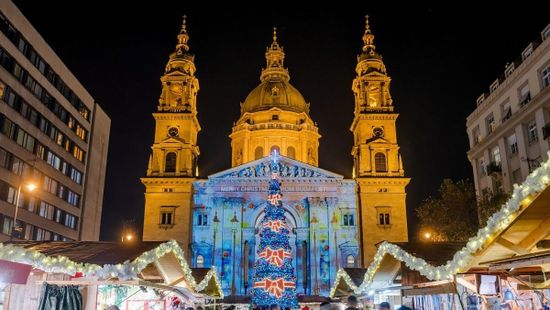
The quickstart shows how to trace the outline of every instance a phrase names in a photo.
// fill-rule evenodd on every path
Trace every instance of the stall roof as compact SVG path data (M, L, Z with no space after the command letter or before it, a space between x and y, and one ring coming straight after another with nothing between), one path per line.
M360 286L356 286L342 269L335 280L345 279L347 285L354 288L355 294L364 294L374 283L382 284L387 283L387 269L397 266L395 262L404 263L409 269L417 271L423 276L430 280L440 280L451 279L458 273L466 273L484 268L489 269L481 263L485 262L512 258L522 255L530 254L545 250L550 241L550 151L549 159L532 172L521 185L515 184L511 196L505 204L487 220L486 226L479 229L476 235L469 239L465 246L455 252L447 262L439 265L421 257L421 253L411 254L410 252L418 251L417 245L407 251L400 245L387 242L383 242L378 245L378 250L367 270L363 281ZM335 282L331 290L331 297L335 294L339 283ZM433 258L437 255L428 252L429 257ZM438 260L445 260L437 256ZM547 266L540 266L541 270ZM544 259L541 264L546 264Z
M454 254L465 246L466 242L402 242L400 243L394 243L402 248L402 249L416 257L424 259L427 262L433 265L440 265L445 263L449 260L453 258Z
M122 263L128 260L131 261L135 259L145 252L154 249L164 242L156 241L138 242L132 243L84 241L63 242L51 241L10 241L3 244L12 244L24 248L37 251L47 256L64 256L75 262L82 263L88 263L101 265Z

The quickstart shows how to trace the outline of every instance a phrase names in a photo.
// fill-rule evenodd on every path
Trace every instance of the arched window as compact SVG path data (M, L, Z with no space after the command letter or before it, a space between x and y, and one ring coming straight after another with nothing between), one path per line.
M346 259L346 264L348 268L352 268L355 267L355 259L353 255L348 255Z
M165 164L165 172L175 172L176 170L176 160L177 156L175 152L171 152L166 155Z
M203 268L204 266L204 257L202 255L198 255L196 258L196 267L199 268Z
M255 160L259 159L263 157L263 147L259 146L255 149L255 151L254 156Z
M296 152L294 147L291 146L287 148L287 157L292 158L290 159L295 159L295 154Z
M279 154L280 156L280 148L276 145L275 145L271 147L270 154L273 154L274 151L276 151L278 155Z
M349 224L348 216L347 214L343 216L343 224L344 226L348 226Z
M354 216L355 215L351 214L349 216L349 226L354 226Z
M375 156L375 166L376 172L387 172L386 157L383 153L376 153Z

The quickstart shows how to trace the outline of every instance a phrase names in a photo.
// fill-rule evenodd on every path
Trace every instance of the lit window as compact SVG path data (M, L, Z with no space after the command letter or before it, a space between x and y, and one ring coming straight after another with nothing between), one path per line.
M536 121L534 120L529 123L527 128L528 130L528 142L531 143L538 141L538 137Z
M496 126L496 125L493 114L492 113L486 118L487 134L493 133L492 132L495 130Z
M202 255L198 255L196 258L196 267L199 268L203 268L204 264L204 257Z
M346 264L348 268L354 268L355 266L355 257L352 255L348 255L346 259Z
M491 150L491 154L492 160L495 164L500 165L501 160L499 147L497 146Z
M507 137L507 141L509 148L511 154L517 154L518 152L518 148L516 136L515 134L510 135L512 136Z

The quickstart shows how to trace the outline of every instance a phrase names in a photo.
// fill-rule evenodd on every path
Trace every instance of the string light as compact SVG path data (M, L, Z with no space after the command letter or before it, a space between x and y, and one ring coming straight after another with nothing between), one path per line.
M356 294L363 294L368 292L376 272L380 266L381 262L385 255L391 255L396 259L404 263L409 268L418 272L430 280L452 279L454 275L463 270L466 270L472 261L476 253L492 240L510 224L518 215L521 208L526 206L533 201L534 197L548 186L550 181L550 152L548 152L548 160L530 174L521 185L514 184L512 194L508 201L502 205L501 209L493 214L487 221L486 226L479 229L476 235L471 238L463 248L455 253L452 259L445 264L440 266L433 266L421 258L416 257L412 255L396 245L385 241L378 248L373 260L367 269L362 282L360 286L356 286L346 272L342 269L339 270L333 286L330 293L331 298L334 296L339 281L343 279L350 288Z
M189 286L197 292L204 290L213 276L220 298L224 297L215 267L211 268L205 277L200 283L197 283L185 258L184 252L175 240L170 240L149 251L143 253L132 262L128 261L117 264L106 264L102 266L95 264L83 263L79 263L72 261L64 256L47 256L35 250L26 249L12 244L6 244L0 243L0 259L32 265L35 268L52 273L63 273L72 275L78 272L86 276L94 276L101 280L112 278L117 278L123 280L138 279L138 274L150 264L158 260L165 255L171 252L175 255L183 272L184 279Z

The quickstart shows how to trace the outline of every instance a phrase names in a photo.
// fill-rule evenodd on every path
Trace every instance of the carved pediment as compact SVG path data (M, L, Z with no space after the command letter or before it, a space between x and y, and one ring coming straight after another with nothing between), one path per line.
M315 178L341 180L344 176L295 160L294 160L284 156L279 156L278 162L280 174L282 178L293 178L300 179ZM268 156L215 174L208 177L210 180L215 179L256 178L268 178L271 174L270 161L272 157Z

